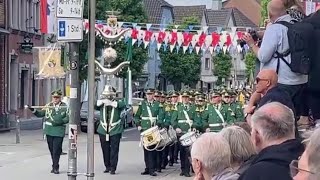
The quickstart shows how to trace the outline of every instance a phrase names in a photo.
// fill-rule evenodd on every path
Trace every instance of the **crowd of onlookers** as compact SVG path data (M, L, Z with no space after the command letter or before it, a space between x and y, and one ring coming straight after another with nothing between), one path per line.
M288 27L281 25L278 21L299 22L311 17L319 19L313 27L320 28L320 10L306 17L298 0L271 0L268 4L269 21L265 31L257 32L261 39L261 44L257 45L250 34L244 35L244 40L255 54L260 62L260 71L257 76L255 91L245 109L246 122L225 128L218 133L206 133L201 135L193 144L191 148L191 160L195 175L195 180L316 180L320 179L320 126L320 85L317 81L320 76L320 63L313 60L311 70L308 75L293 72L291 67L285 62L291 62L291 56L287 55L280 61L275 55L289 50ZM298 130L298 120L310 117L309 110L316 126L303 136ZM320 38L315 40L314 45L320 47ZM320 55L319 49L315 54ZM314 36L318 38L320 33Z
M192 164L195 174L195 180L293 180L316 180L320 179L320 140L320 129L316 129L311 136L303 141L295 137L295 118L292 110L280 103L276 102L271 102L258 109L251 117L251 132L247 132L244 128L237 126L233 126L227 127L218 133L206 133L200 136L193 144L191 150L191 158Z

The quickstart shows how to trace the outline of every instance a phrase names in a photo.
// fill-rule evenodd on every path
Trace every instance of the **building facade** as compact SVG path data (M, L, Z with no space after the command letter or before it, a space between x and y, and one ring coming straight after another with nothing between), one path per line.
M10 120L14 120L18 115L22 118L28 118L23 116L23 110L25 105L45 104L48 95L47 82L43 80L38 80L34 77L37 73L37 65L34 64L34 60L33 47L42 47L44 44L44 39L40 30L40 1L24 0L8 0L7 8L8 26L9 30L10 30L8 46L8 56L6 59L6 67L5 76L7 80L5 84L6 88L5 92L6 102L6 107Z

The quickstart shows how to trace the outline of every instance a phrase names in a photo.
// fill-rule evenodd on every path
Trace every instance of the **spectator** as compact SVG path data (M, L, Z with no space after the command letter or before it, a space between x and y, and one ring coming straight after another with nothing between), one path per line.
M299 140L294 139L294 121L295 121L293 113L289 108L277 102L271 102L258 109L253 115L251 119L252 127L251 138L258 154L246 172L240 176L239 180L291 180L289 172L289 165L292 160L297 160L304 150L304 147Z
M289 50L289 46L287 32L288 28L275 22L281 21L285 21L290 22L294 20L286 11L286 7L284 7L283 0L273 0L268 3L268 10L269 18L272 24L265 30L262 42L260 48L256 45L250 34L245 35L244 39L251 48L258 58L261 64L261 69L273 69L277 72L278 76L278 87L282 89L287 93L288 93L294 105L296 111L296 115L298 118L302 114L300 105L303 100L303 94L306 84L308 80L308 76L297 73L292 72L289 66L284 62L275 57L276 53L284 53ZM291 63L291 55L284 57L287 62Z
M302 155L299 161L295 160L294 159L290 165L290 171L293 178L293 180L319 180L320 178L320 140L319 142L320 134L320 129L318 129L314 131L314 132L311 136L307 145L306 149Z
M231 126L221 130L220 133L228 142L231 149L231 167L233 170L234 174L240 176L250 166L256 154L256 152L253 144L250 138L250 136L243 128L236 126Z
M237 177L230 177L231 172L230 163L231 152L230 151L230 147L228 143L220 134L210 132L202 135L196 140L192 146L191 152L192 164L195 174L195 180L237 180Z

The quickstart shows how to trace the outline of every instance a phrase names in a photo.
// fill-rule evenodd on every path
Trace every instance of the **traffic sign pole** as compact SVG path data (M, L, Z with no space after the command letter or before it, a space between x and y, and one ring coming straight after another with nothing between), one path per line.
M78 98L79 81L79 44L83 39L83 10L84 0L75 0L70 1L58 0L56 9L57 23L57 40L61 42L69 42L70 48L69 47L70 71L71 78L70 87L70 93L69 116L69 131L68 135L69 137L68 170L67 174L68 176L68 180L76 180L77 174L77 129L80 117L80 98Z
M89 9L90 14L89 23L90 23L89 38L89 45L88 72L88 90L89 88L88 97L88 116L87 137L87 180L94 180L94 113L95 95L94 91L95 87L95 37L95 29L96 7L96 0L90 0L90 5L89 3L90 11Z
M79 86L79 71L78 67L79 61L79 44L77 43L69 43L70 69L71 80L70 87L70 104L69 111L70 109L69 124L69 143L68 164L68 180L76 180L77 174L77 125L77 121L80 117L80 102L78 99L79 94L77 94ZM73 66L70 65L73 64Z

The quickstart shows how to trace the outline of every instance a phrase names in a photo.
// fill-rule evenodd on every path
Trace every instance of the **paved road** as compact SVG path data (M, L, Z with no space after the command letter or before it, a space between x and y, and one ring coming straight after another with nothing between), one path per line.
M51 162L46 143L42 138L42 131L22 131L20 144L15 144L15 136L14 132L4 133L0 133L0 178L6 180L32 180L36 179L43 180L56 180L67 179L67 156L61 156L60 165L60 170L61 174L57 175L48 173L51 169ZM102 173L104 169L101 150L99 140L97 136L95 138L95 179L100 180L109 178L113 180L129 180L168 179L173 180L192 179L179 176L179 166L170 167L162 172L158 177L142 176L139 173L144 170L143 152L139 145L139 133L134 129L130 129L124 133L122 141L120 145L120 154L117 175L113 176ZM86 134L79 134L78 143L78 173L86 173L86 146ZM67 138L65 138L64 147L64 151L67 152ZM86 177L79 175L77 180L85 180Z

